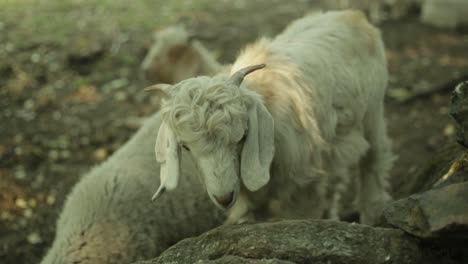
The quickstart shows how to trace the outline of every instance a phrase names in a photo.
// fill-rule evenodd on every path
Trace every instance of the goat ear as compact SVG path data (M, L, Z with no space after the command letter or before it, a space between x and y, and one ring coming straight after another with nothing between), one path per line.
M154 84L156 85L149 86L145 88L144 87L144 91L149 92L153 92L159 95L164 98L167 97L169 97L169 91L168 91L172 86L168 84Z
M157 162L160 163L160 186L155 194L153 195L152 200L156 199L166 190L172 190L176 188L178 184L180 172L180 149L178 145L174 134L167 124L163 122L160 127L156 140L155 149L155 153Z
M248 131L241 154L241 166L240 170L242 181L249 191L256 191L268 183L270 178L270 167L274 154L274 127L273 118L263 104L257 102L249 111Z

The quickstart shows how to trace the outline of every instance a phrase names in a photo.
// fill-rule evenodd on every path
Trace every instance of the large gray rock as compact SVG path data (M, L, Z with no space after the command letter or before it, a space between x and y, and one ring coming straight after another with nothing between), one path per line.
M219 264L294 264L294 262L289 261L285 260L273 259L252 259L235 256L230 255L226 255L221 258L220 258L213 260L200 260L196 262L198 263ZM150 264L155 263L156 260L152 261L141 261L133 264ZM175 262L170 262L173 263Z
M383 216L386 223L399 228L413 235L423 238L445 238L452 241L457 240L468 241L468 182L462 182L464 183L452 184L444 186L394 202L384 209Z
M222 226L197 237L183 240L168 249L158 258L151 261L139 262L134 264L179 263L305 263L361 264L396 263L400 264L409 263L436 263L437 259L427 250L422 247L417 239L397 229L377 228L356 224L321 220L290 220L285 221L245 225Z

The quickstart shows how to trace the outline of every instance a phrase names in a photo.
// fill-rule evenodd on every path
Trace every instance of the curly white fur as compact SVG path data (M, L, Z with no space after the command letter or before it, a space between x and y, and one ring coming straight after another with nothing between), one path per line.
M308 16L294 22L281 34L272 40L262 39L245 49L233 65L230 72L232 74L245 67L265 63L267 67L248 75L240 87L230 84L228 72L214 77L199 77L186 80L172 86L166 86L158 89L167 96L162 108L163 122L167 124L166 133L174 135L177 160L175 167L189 158L194 160L209 195L218 207L231 208L227 222L239 222L252 217L263 218L329 217L337 220L341 205L341 196L355 180L358 184L357 203L363 223L373 223L381 207L390 197L387 192L387 176L393 160L385 125L383 100L387 83L387 73L384 49L378 30L369 24L360 11L336 11ZM178 177L174 171L165 171L161 177ZM232 203L220 203L232 195ZM266 176L262 169L266 166L268 171ZM172 161L163 158L163 163ZM179 151L183 147L190 151Z
M52 246L40 264L110 264L131 263L135 261L155 257L172 244L184 238L198 235L221 224L224 219L222 215L206 196L204 188L193 173L194 167L187 161L181 171L184 179L170 196L161 197L158 204L151 203L152 186L158 183L156 176L161 168L154 161L153 155L154 147L147 142L156 137L156 133L161 124L161 113L150 116L141 129L121 148L106 161L86 174L74 188L67 198L57 224L56 235Z

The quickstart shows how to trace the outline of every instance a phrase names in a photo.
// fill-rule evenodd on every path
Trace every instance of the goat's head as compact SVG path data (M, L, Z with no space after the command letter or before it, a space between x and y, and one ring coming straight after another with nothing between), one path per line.
M274 134L273 119L263 104L258 94L241 86L241 82L246 75L265 66L264 64L243 68L229 78L223 76L191 78L172 86L168 85L155 85L146 89L160 92L163 96L162 117L163 121L158 133L155 149L157 161L161 164L161 184L153 199L157 198L166 189L171 190L177 186L180 170L179 166L183 166L182 153L190 154L196 162L201 174L208 193L213 202L220 208L226 209L232 206L236 200L240 187L241 181L249 191L256 191L268 183L270 177L269 170L274 154Z
M178 25L176 26L166 28L155 33L153 38L154 42L145 57L141 65L145 80L154 81L170 83L174 83L196 75L199 67L200 60L199 56L193 47L194 35L189 33L184 27Z

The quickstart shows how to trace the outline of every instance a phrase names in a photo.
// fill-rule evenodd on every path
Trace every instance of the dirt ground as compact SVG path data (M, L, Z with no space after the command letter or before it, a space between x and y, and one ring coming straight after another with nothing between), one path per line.
M297 0L293 1L266 0L256 1L180 1L101 1L69 0L65 1L1 0L0 8L0 262L5 264L22 263L38 263L53 239L55 222L67 193L81 175L113 153L138 129L145 117L156 110L156 105L141 89L147 85L141 78L139 65L151 43L152 31L178 21L186 23L223 62L232 61L240 47L260 35L271 36L278 32L292 19L312 10L314 1ZM416 11L396 21L387 21L380 25L386 45L391 76L386 104L388 124L395 150L399 157L392 172L395 197L400 197L408 194L402 191L406 180L414 175L417 169L425 164L437 148L453 141L454 126L447 113L450 93L455 83L468 77L468 32L462 29L452 31L436 29L419 23ZM436 87L439 92L426 92Z

